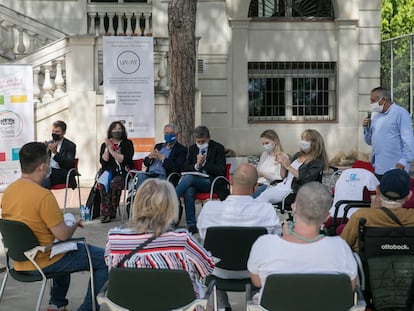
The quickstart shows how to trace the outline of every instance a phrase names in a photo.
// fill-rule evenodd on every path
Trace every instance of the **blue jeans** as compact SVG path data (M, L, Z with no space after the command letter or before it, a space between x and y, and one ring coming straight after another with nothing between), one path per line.
M138 190L142 183L149 178L157 178L165 180L166 178L166 176L164 175L152 176L148 174L141 173L137 175L137 179L136 183L135 188L136 189Z
M260 184L252 195L253 198L257 198L261 193L267 189L268 185L264 184Z
M184 196L184 203L185 207L186 219L187 226L196 226L195 203L195 194L202 192L210 192L211 182L210 178L203 177L199 176L189 175L184 175L180 180L176 188L176 192L178 197Z
M51 297L49 303L61 307L68 305L68 300L65 298L70 284L70 274L75 272L84 271L89 271L89 263L84 243L77 243L78 250L68 252L57 262L43 269L46 272L68 272L68 274L54 278L51 293ZM88 244L90 252L93 268L95 295L97 295L102 287L108 279L108 268L104 261L104 249L94 246ZM90 282L88 282L89 284L83 303L78 310L83 311L92 310L92 306Z

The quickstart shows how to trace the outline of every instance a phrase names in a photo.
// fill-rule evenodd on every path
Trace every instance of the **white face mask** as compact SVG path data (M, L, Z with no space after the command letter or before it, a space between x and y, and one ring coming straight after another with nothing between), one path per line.
M45 179L49 178L52 172L52 169L49 164L48 167L49 168L48 172L45 177L44 179Z
M267 143L267 144L262 145L264 150L268 152L270 152L274 149L275 145L271 143Z
M304 152L308 152L310 150L311 146L311 142L303 140L301 140L300 143L300 150L302 150Z
M204 150L208 148L208 143L203 143L205 144L196 144L199 149L200 150Z
M371 104L371 109L373 112L377 112L382 113L383 111L384 105L379 105L380 100L376 101L378 102L372 103Z

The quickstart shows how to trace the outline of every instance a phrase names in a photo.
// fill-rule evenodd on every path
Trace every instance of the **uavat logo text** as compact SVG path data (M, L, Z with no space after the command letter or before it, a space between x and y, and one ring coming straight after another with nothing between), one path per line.
M120 71L125 74L132 74L136 72L140 67L141 62L139 57L135 52L131 51L125 51L121 53L120 53L117 59L117 66Z

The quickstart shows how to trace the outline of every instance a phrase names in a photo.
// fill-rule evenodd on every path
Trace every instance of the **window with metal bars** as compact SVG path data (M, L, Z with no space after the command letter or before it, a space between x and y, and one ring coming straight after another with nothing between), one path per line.
M336 64L333 62L248 62L249 121L332 121L336 119Z
M271 18L294 19L333 19L334 15L332 4L330 0L252 0L250 4L248 16L252 18Z

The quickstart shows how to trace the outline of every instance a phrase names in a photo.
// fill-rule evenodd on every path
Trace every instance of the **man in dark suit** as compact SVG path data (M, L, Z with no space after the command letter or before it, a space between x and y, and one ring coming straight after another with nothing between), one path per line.
M176 192L178 197L184 196L184 202L186 214L186 220L188 228L191 233L197 233L195 209L195 194L201 192L210 192L212 180L216 177L225 175L226 165L225 154L223 145L210 139L209 129L205 126L198 126L195 130L194 135L196 143L190 146L188 153L187 160L182 170L190 173L183 176L176 188ZM221 200L225 199L229 193L227 188L222 184L218 184L214 190L219 196Z
M48 151L50 159L51 174L42 182L42 186L49 189L56 184L62 184L66 183L66 177L69 170L75 167L75 163L76 145L68 139L64 138L67 126L65 122L58 120L53 123L52 130L52 140L44 142L48 147ZM74 173L70 175L70 187L74 190L77 186Z
M168 124L164 126L164 138L165 142L156 144L154 148L144 160L144 164L147 168L145 174L139 174L137 179L136 188L137 190L142 183L142 182L149 178L157 178L166 179L172 172L180 173L187 156L187 148L178 142L176 140L176 126L173 124ZM177 184L178 179L172 183Z

